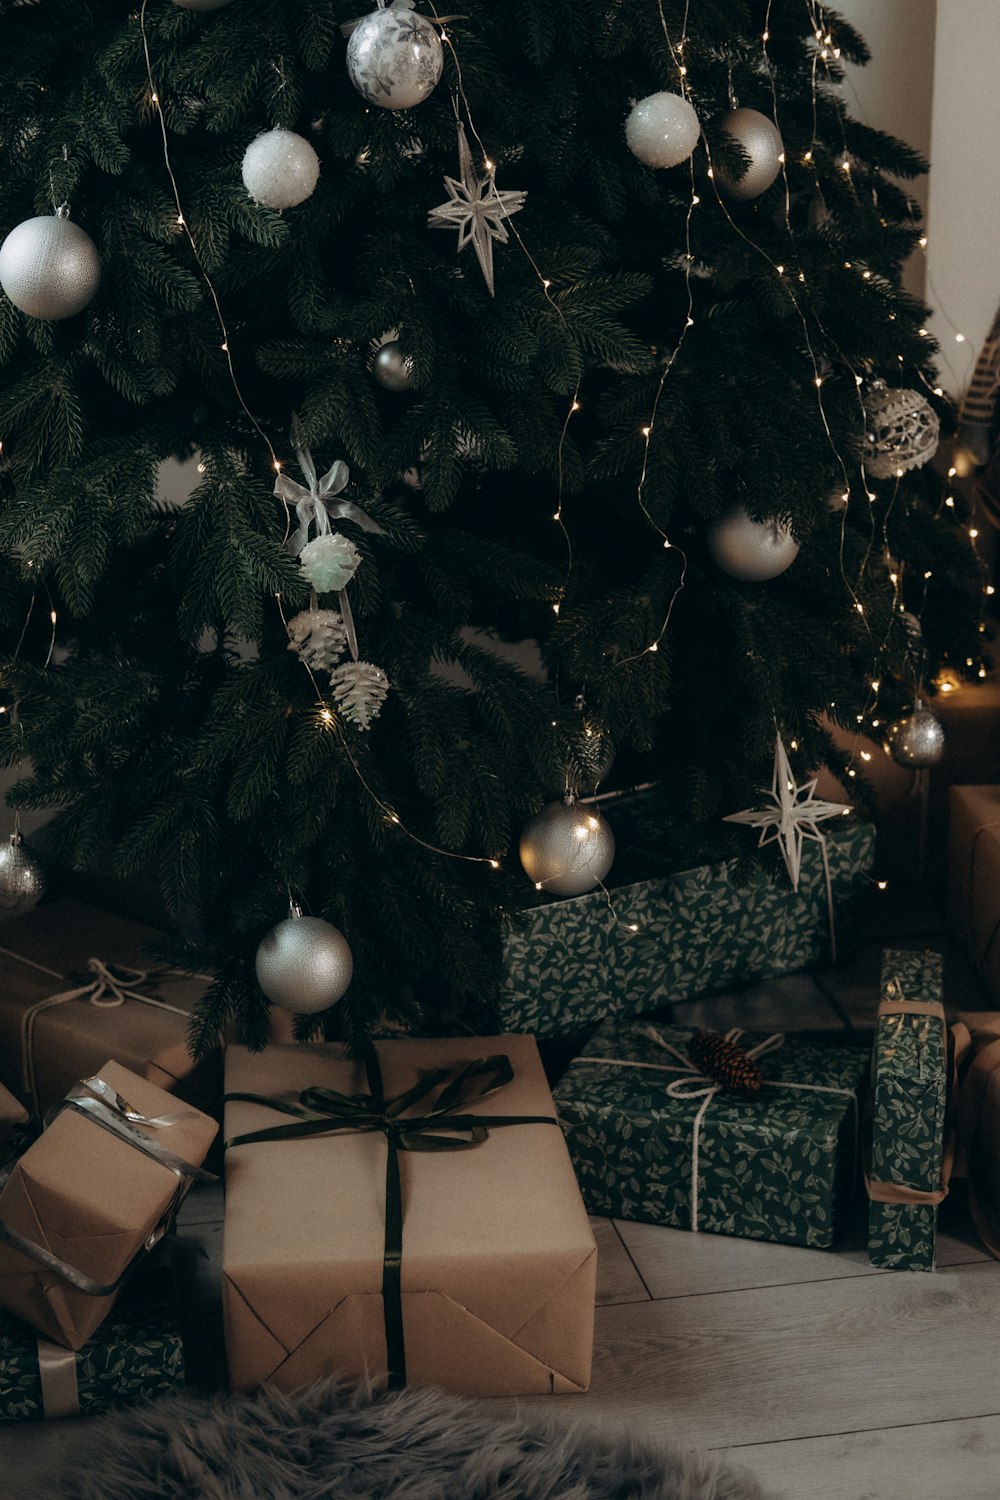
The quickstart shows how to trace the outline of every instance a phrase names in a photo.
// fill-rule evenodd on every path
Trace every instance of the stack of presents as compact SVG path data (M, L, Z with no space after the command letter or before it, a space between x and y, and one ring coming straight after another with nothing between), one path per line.
M535 907L510 935L500 1036L447 1039L391 1035L354 1060L333 1044L275 1044L256 1054L238 1045L197 1068L185 1052L187 1017L204 981L142 971L144 927L71 901L56 901L4 924L0 980L0 1420L32 1420L147 1399L184 1382L184 1354L169 1246L183 1195L224 1161L226 1197L222 1283L227 1365L234 1390L270 1383L289 1392L325 1375L388 1372L389 1378L481 1395L585 1391L590 1375L597 1254L588 1214L828 1249L858 1187L868 1187L868 1254L878 1268L933 1270L937 1213L952 1173L964 1173L983 1238L996 1247L1000 1196L1000 1013L945 1019L940 954L886 949L866 1044L763 1035L705 1036L674 1024L667 1002L731 988L735 980L798 969L825 956L830 917L820 848L806 848L799 892L766 882L750 898L724 864L617 890L613 919L603 893ZM874 831L856 822L832 832L828 846L833 908L843 931L869 876ZM577 1040L552 1094L534 1037L572 1031ZM993 805L991 858L1000 859L1000 799Z

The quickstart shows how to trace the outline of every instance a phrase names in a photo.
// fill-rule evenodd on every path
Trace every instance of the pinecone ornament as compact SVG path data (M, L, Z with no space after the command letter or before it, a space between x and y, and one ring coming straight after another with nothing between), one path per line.
M331 692L342 716L362 730L367 730L380 711L388 692L389 684L385 672L375 664L359 661L348 661L333 669L330 679Z
M735 1042L715 1032L698 1030L692 1037L688 1045L688 1051L694 1065L706 1076L718 1083L726 1090L745 1093L755 1093L761 1088L762 1074L757 1061Z
M289 649L295 651L312 670L330 670L343 653L347 643L347 633L343 617L337 610L311 609L299 613L288 621Z

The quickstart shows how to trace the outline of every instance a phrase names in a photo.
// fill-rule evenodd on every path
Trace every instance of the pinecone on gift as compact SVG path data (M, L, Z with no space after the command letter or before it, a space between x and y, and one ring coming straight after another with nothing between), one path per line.
M728 1090L745 1093L755 1093L761 1088L762 1074L758 1062L734 1041L716 1032L698 1030L692 1037L688 1045L688 1051L692 1061L701 1072Z

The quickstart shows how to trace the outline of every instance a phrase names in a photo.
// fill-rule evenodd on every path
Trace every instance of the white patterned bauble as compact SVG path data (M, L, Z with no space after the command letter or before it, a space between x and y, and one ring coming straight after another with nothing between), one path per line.
M36 905L45 892L46 886L44 871L33 853L25 846L20 831L11 834L7 844L0 847L0 910L15 911L25 910Z
M351 982L353 971L353 956L347 940L339 929L322 919L303 915L300 908L293 903L290 916L267 932L257 951L255 969L259 987L272 1003L293 1013L312 1014L328 1009L343 997Z
M747 201L758 197L770 187L780 173L784 147L779 131L771 119L755 110L747 108L737 108L728 112L720 122L721 128L741 145L749 158L749 165L743 176L737 179L729 176L719 165L714 166L714 177L722 193L732 200Z
M264 206L279 210L295 206L306 200L314 190L319 177L320 165L317 153L309 142L297 133L276 127L257 136L247 148L242 161L242 175L244 184L253 198Z
M0 284L11 302L31 318L60 321L79 313L95 296L101 282L101 260L96 246L88 234L65 215L38 216L22 222L8 234L0 248Z
M939 439L939 418L925 398L917 392L907 389L889 389L882 380L872 382L864 397L866 420L864 463L868 473L877 478L899 477L909 470L923 465L935 454Z
M944 752L945 736L942 724L932 712L924 707L922 700L918 699L911 714L890 725L886 733L885 748L893 760L899 765L914 769L930 767L940 761Z
M741 504L735 504L708 528L706 539L709 551L716 564L729 575L742 581L759 582L774 578L786 570L796 558L799 548L788 527L775 519L759 522L752 519Z
M615 852L615 840L610 826L595 807L578 803L571 796L548 804L525 824L519 843L519 856L525 872L538 888L556 896L575 896L593 889L603 881L611 867Z
M370 104L392 110L412 108L426 99L440 79L443 68L443 49L438 31L428 19L400 6L391 5L363 17L351 32L347 49L347 69L353 85Z
M340 592L350 582L362 561L361 554L351 540L340 533L331 532L314 538L304 546L299 555L303 575L318 593Z
M644 97L633 106L625 125L626 141L633 154L646 165L657 168L673 167L688 159L694 150L700 134L700 125L694 107L682 96L666 91Z

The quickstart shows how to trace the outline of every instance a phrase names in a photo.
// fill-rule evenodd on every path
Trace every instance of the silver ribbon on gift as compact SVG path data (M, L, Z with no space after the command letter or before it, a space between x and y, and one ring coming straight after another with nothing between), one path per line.
M46 1420L76 1416L80 1414L80 1406L77 1376L77 1355L75 1351L64 1348L41 1336L37 1336L37 1350L38 1368L42 1394L42 1410Z

